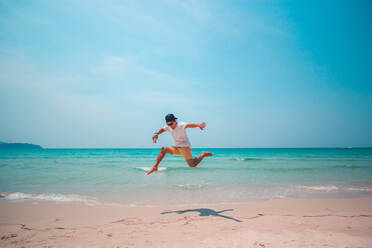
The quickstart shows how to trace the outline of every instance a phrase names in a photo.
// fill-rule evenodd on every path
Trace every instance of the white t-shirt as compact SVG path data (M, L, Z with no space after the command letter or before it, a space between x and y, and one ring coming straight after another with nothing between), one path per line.
M175 146L184 147L191 147L191 144L186 134L186 125L189 123L182 122L178 122L176 127L177 128L173 129L167 125L163 127L166 131L168 131L172 134L175 144Z

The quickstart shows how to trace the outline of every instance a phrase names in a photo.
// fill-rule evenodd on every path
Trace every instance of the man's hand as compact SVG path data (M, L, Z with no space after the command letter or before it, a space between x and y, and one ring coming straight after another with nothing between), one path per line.
M188 123L186 126L186 128L196 128L198 127L202 130L205 128L206 124L207 123L204 122L200 123Z
M158 138L158 134L154 134L152 137L153 142L156 143Z

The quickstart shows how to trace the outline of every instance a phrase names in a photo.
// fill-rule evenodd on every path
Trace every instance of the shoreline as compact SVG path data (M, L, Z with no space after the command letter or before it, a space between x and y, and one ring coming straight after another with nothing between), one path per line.
M121 202L114 199L107 198L105 199L100 196L73 194L51 193L34 193L12 192L0 192L0 203L35 204L80 204L88 206L110 206L133 207L144 207L185 206L193 206L208 205L212 206L227 205L242 205L267 202L284 199L284 200L299 199L355 199L372 198L372 195L369 193L372 189L367 187L365 191L359 191L359 193L338 195L336 194L332 195L331 189L321 194L304 196L284 196L280 195L269 198L254 198L242 201L223 201L217 202L213 201L209 202L193 202L191 197L187 202L168 201L171 196L165 197L157 194L155 198L149 198L148 200L152 203L136 202ZM331 185L326 186L312 186L317 188L321 187L322 192L324 187L332 188L337 186ZM370 181L364 183L370 185ZM156 203L151 201L156 199ZM365 192L365 196L361 194ZM308 186L301 186L306 188Z
M371 247L372 241L372 196L362 198L292 198L274 199L269 201L244 203L148 206L113 206L103 205L89 206L82 203L60 203L0 202L0 247L161 247L297 247L301 246L322 247L326 246L341 247Z
M270 202L278 200L321 200L342 199L346 200L359 199L372 199L372 195L344 195L340 196L336 195L310 196L306 197L300 196L279 196L268 199L255 199L244 201L211 202L197 202L193 203L187 202L165 202L168 200L164 198L164 203L143 203L133 202L129 203L112 201L107 199L101 199L95 196L82 195L78 194L47 194L12 192L2 192L0 195L0 204L5 203L13 204L54 205L82 205L91 207L102 206L132 207L139 207L158 208L170 206L173 207L196 206L202 206L206 205L211 206L240 205L245 205ZM31 196L31 198L8 199L4 196L8 194L10 195L17 194L15 195L21 194L22 196L27 195ZM73 199L65 199L62 197L73 197Z

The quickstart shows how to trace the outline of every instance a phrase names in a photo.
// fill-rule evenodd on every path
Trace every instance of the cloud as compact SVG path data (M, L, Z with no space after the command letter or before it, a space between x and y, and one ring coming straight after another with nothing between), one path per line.
M170 104L177 105L182 108L189 107L193 107L213 104L213 102L200 88L198 83L184 78L147 68L136 62L136 56L124 57L126 56L106 56L100 64L92 67L92 73L98 77L106 78L105 87L113 87L116 93L120 92L120 102L134 105L139 108L165 108ZM115 96L114 92L111 96Z
M75 5L80 6L81 10L88 13L105 24L108 29L115 27L121 37L120 39L127 45L133 44L137 46L142 46L140 49L148 54L155 54L161 56L177 56L198 58L204 55L205 42L210 39L206 33L208 26L205 21L201 21L201 17L197 18L196 16L209 16L207 9L204 4L197 4L193 8L191 3L182 3L180 2L168 3L160 1L119 1L111 0L106 2L94 1L88 1L71 2Z
M136 87L141 87L155 86L156 83L160 83L159 87L168 87L172 86L181 87L190 85L194 82L181 78L165 73L147 68L139 64L136 60L136 56L111 56L104 57L102 63L98 65L92 66L92 72L99 73L103 74L109 77L120 79L121 78L128 79L127 83L131 83L138 82L141 78L141 83L136 85ZM133 80L132 82L129 80Z
M0 96L3 102L0 110L0 114L5 121L1 123L0 137L9 141L27 141L37 143L47 147L135 147L148 146L146 132L136 137L132 130L151 130L162 122L162 116L169 111L183 113L185 117L191 111L195 116L200 111L215 104L199 90L195 82L179 77L147 68L135 60L143 55L137 56L116 56L112 55L103 57L100 63L92 65L90 70L78 72L70 71L66 68L47 70L41 65L18 59L0 61Z

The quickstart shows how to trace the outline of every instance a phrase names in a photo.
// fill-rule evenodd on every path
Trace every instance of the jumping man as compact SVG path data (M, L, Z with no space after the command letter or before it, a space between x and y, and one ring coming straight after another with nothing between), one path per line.
M177 118L172 114L168 114L165 118L167 125L160 129L154 134L152 138L154 143L156 143L159 134L163 133L164 131L168 131L172 134L175 144L175 146L162 147L153 166L147 174L148 175L153 172L158 170L158 166L161 161L164 157L166 153L170 153L176 155L182 155L187 163L191 167L196 167L200 163L203 158L208 156L212 156L212 153L203 151L199 156L193 158L191 152L191 145L188 138L186 134L186 128L194 128L198 127L202 130L205 128L206 124L205 122L199 123L200 124L194 123L177 122L176 120Z

